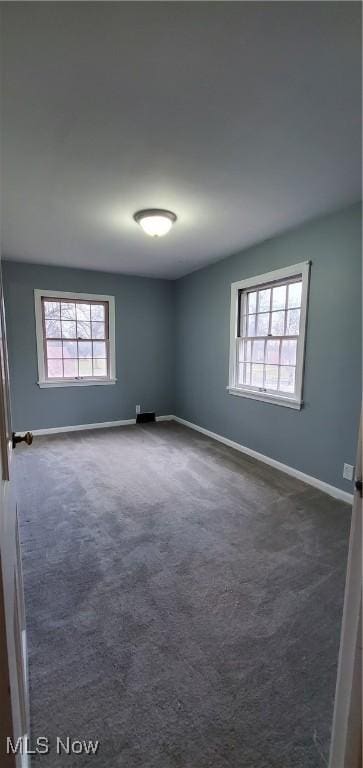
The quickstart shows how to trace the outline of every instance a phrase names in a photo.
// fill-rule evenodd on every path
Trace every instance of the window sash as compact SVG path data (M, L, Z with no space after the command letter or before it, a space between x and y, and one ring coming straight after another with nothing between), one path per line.
M293 284L300 283L303 289L303 279L302 275L296 275L287 279L267 282L256 285L250 288L242 289L238 290L238 321L237 326L238 332L238 336L243 337L248 334L244 334L241 330L242 323L244 318L255 316L256 320L259 315L269 314L269 327L266 336L270 335L271 331L272 315L280 312L284 312L284 331L286 331L287 313L290 311L301 310L302 302L302 293L301 291L300 303L295 305L289 305L289 295L288 286ZM286 294L284 307L273 309L273 288L286 287ZM258 294L266 290L270 290L270 299L268 309L259 310L257 303ZM256 304L256 309L252 312L248 312L248 299L249 295L254 293L257 295Z
M45 380L50 383L58 381L70 382L73 381L105 381L110 379L110 349L109 326L109 302L105 301L74 297L64 298L48 294L41 297L41 306L43 345ZM76 305L85 304L90 306L90 331L91 335L87 337L77 335L78 327L78 323L83 322L89 322L78 320L76 311L74 320L66 319L62 319L62 304L73 304L76 308ZM75 336L51 335L47 335L46 324L46 319L52 319L58 321L62 333L62 322L75 322L76 332ZM48 357L47 342L62 342L62 355L58 358L54 358ZM58 377L49 376L49 361L54 359L61 360L63 375ZM60 304L59 317L47 318L45 312L45 305L48 301ZM75 360L77 364L78 375L74 376L64 376L64 360ZM63 342L73 342L77 343L77 356L73 357L65 358L63 352ZM96 341L105 343L106 354L106 358L95 358L93 353L94 349L93 345ZM83 376L79 374L79 364L80 360L90 360L92 365L92 374ZM103 306L104 310L104 321L92 321L92 313L91 308L94 306ZM79 355L79 342L89 342L91 345L92 357L83 357ZM94 360L101 359L106 361L106 375L97 375L94 372ZM100 337L93 336L92 322L102 322L104 326L104 335Z
M48 357L47 352L47 341L65 341L65 339L53 339L48 337L48 339L44 340L44 356L45 362L46 380L51 382L57 380L57 379L66 381L94 379L99 380L106 380L110 378L109 342L103 339L96 339L106 344L106 357L94 357L92 348L92 356L88 357L84 357L78 353L77 356L71 357L64 357L63 355L59 357ZM62 362L63 375L58 377L52 376L49 375L49 361L53 361L53 360ZM64 373L64 362L70 362L75 361L77 365L78 374L74 376L66 376ZM92 375L79 375L79 365L80 361L90 361L92 364ZM94 371L94 362L98 360L106 362L106 374L97 375ZM67 339L67 341L77 341L72 339ZM86 340L91 342L91 340Z
M290 398L294 398L296 391L296 366L290 365L292 366L285 365L271 364L271 367L275 367L278 368L278 386L274 389L264 385L260 387L253 384L244 383L241 385L238 384L236 388L249 390L253 392L258 392L273 395L277 397ZM282 368L295 368L295 383L294 392L284 390L280 388L280 373ZM263 377L265 382L265 372L266 364L262 363L253 363L249 362L247 363L238 363L237 368L241 365L260 365L264 368L263 373Z

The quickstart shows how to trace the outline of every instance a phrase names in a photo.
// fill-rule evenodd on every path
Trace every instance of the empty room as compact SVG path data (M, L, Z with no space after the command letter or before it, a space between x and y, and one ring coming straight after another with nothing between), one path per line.
M360 431L362 391L361 3L355 2L36 2L1 2L0 557L0 765L5 768L347 768L361 766L361 567L362 483Z

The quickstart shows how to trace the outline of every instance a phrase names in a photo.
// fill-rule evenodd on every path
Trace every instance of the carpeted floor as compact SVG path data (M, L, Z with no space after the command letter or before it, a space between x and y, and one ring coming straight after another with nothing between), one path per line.
M90 766L94 768L319 768L327 764L341 618L350 518L349 507L295 480L180 425L168 422L39 438L31 448L17 447L15 459L23 552L30 669L32 737L49 736L51 753L33 758L32 764L45 768ZM100 740L96 756L55 754L55 737Z

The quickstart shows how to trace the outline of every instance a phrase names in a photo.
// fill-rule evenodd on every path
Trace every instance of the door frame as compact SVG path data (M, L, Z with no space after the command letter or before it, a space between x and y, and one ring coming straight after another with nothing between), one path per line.
M329 764L329 768L360 768L362 764L362 520L363 508L361 492L356 486L353 503L345 591L335 699ZM356 481L362 481L362 421L363 413L361 413L356 464Z
M29 762L26 737L29 736L29 694L27 660L27 653L22 568L17 510L13 484L11 480L12 448L12 436L9 377L4 304L1 270L0 263L0 755L1 765L5 768L27 768ZM15 754L8 747L7 738L11 738L13 746L20 739L20 750Z

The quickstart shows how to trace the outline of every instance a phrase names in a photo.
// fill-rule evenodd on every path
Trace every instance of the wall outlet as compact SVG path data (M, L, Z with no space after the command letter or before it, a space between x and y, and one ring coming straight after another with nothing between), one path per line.
M344 463L343 468L343 478L347 480L352 481L354 476L354 465L349 465L351 464Z
M141 406L139 405L140 404L136 405L136 415L140 414L141 410Z

